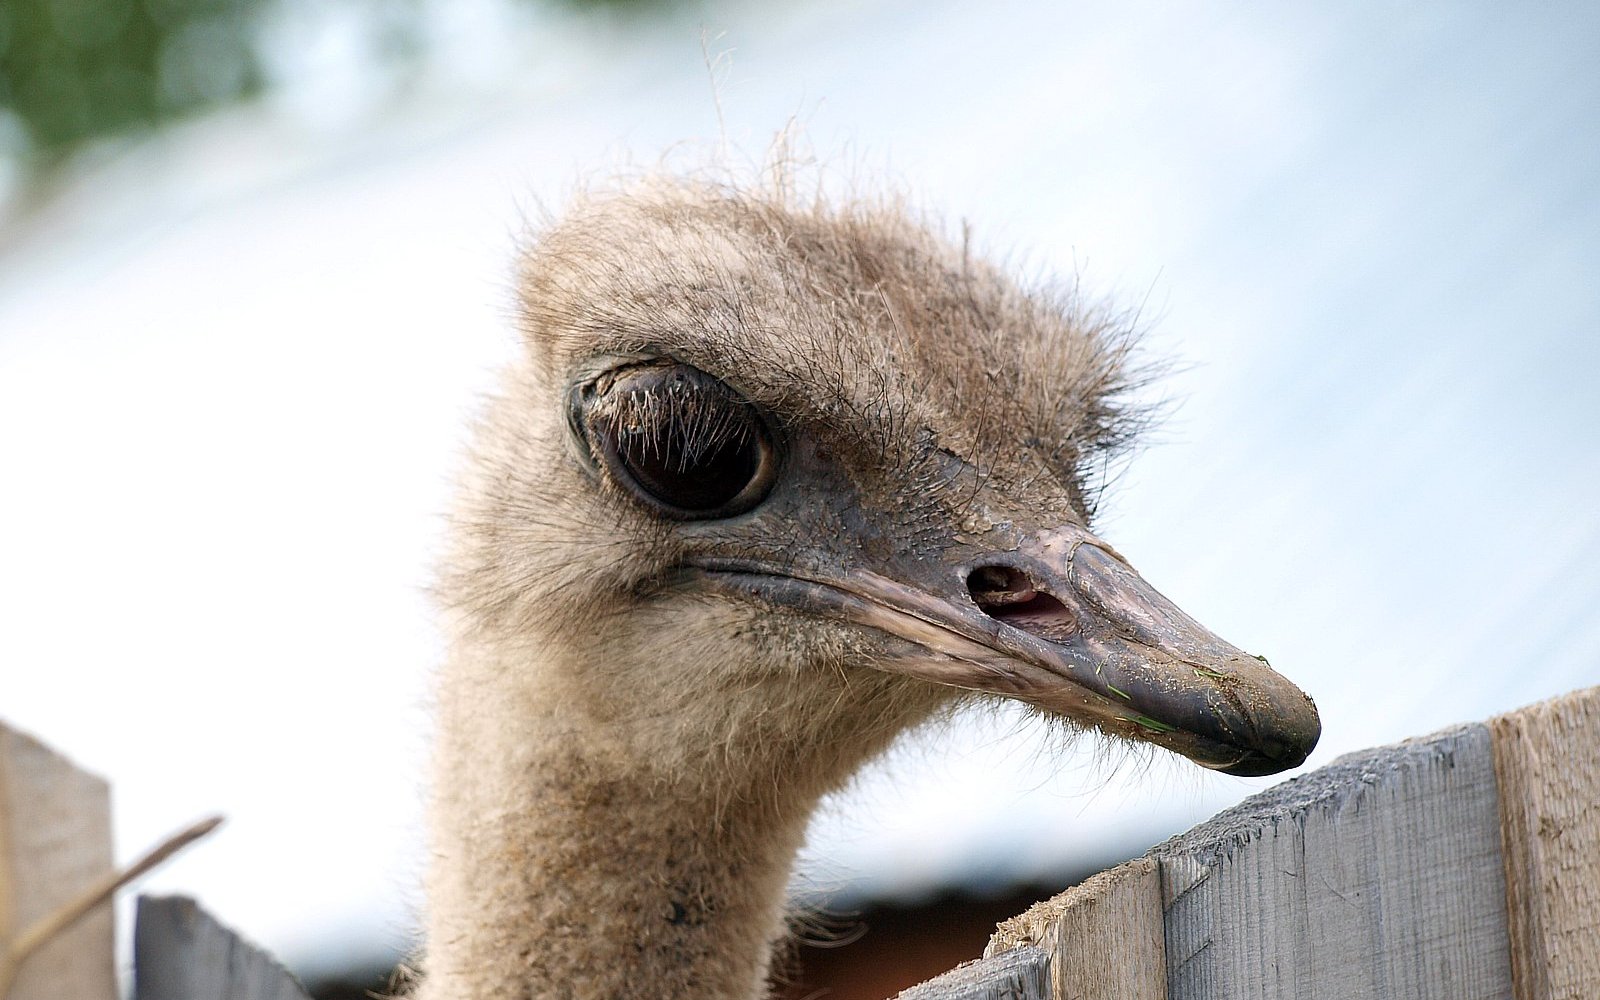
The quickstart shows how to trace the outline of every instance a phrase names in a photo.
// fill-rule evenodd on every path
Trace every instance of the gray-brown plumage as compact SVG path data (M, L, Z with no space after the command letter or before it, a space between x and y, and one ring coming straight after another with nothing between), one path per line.
M1169 747L1221 771L1264 774L1299 764L1317 738L1316 709L1294 686L1182 615L1087 530L1086 474L1134 431L1126 335L1070 298L1025 290L886 204L810 205L718 185L651 180L583 200L531 244L520 266L522 351L479 427L440 587L452 644L440 685L423 998L762 997L792 861L815 803L907 729L968 698L1011 696L1078 725Z

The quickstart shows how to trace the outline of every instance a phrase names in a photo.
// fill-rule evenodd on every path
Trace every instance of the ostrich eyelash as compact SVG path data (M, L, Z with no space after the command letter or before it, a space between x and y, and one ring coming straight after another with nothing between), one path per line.
M615 434L643 440L650 455L675 456L679 470L686 470L703 458L729 445L744 446L753 438L751 425L737 410L743 403L730 393L717 393L707 387L691 387L684 381L672 381L661 387L641 388L608 393L594 401L589 419L596 424L603 422Z

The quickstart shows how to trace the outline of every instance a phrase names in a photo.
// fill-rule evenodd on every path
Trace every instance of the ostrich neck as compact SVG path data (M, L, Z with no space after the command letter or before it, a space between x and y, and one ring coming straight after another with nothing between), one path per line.
M783 801L777 776L767 776L765 796L737 795L703 772L726 766L707 750L693 779L675 777L632 741L617 738L615 721L598 721L537 679L551 675L551 664L506 664L459 648L446 670L440 696L434 788L427 952L421 1000L561 997L576 1000L646 996L741 1000L764 996L773 947L784 934L783 904L788 875L814 801Z

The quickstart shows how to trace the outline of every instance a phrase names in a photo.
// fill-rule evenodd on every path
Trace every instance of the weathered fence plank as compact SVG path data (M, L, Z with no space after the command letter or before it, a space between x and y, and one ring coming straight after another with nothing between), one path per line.
M135 1000L309 1000L297 980L278 962L212 918L188 897L138 897L135 934Z
M1600 995L1600 688L1593 688L1491 719L1494 759L1500 785L1512 970L1516 1000L1592 1000Z
M1166 1000L1167 990L1162 894L1157 861L1144 857L1092 877L1085 882L1000 924L985 954L993 956L1023 945L1039 945L1052 955L1051 980L1054 997L1065 999L1115 997L1121 1000Z
M894 1000L1051 1000L1048 954L1040 948L1025 946L1002 954L966 963L940 976L901 992Z
M1173 1000L1272 998L1283 1000L1361 1000L1388 997L1448 1000L1502 1000L1511 989L1496 786L1488 728L1480 724L1458 727L1421 739L1348 755L1323 769L1278 785L1157 848L1165 898L1169 997Z
M29 931L111 870L113 864L109 789L104 780L80 770L33 738L0 724L0 994L11 1000L117 1000L113 946L112 907L103 904L40 943L24 960L13 965L16 950ZM3 983L14 974L8 994Z

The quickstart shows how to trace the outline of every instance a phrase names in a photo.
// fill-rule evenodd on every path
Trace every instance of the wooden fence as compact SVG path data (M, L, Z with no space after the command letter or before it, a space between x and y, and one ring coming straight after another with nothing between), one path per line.
M1000 925L983 960L902 993L900 1000L991 1000L1053 997L1057 1000L1365 1000L1371 998L1462 1000L1600 1000L1600 688L1591 688L1489 720L1350 755L1254 796L1211 820Z
M984 957L900 994L898 1000L1354 1000L1391 997L1448 1000L1597 1000L1600 996L1600 688L1591 688L1489 720L1350 755L1261 793L1209 821L1000 925ZM0 1000L115 1000L111 915L103 900L127 876L111 877L108 789L35 742L0 725ZM139 900L135 938L135 1000L306 1000L303 990L283 968L212 919L186 898ZM203 823L154 854L204 832Z

